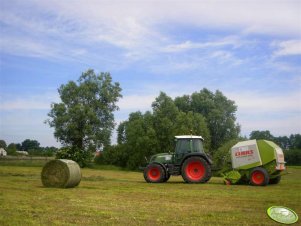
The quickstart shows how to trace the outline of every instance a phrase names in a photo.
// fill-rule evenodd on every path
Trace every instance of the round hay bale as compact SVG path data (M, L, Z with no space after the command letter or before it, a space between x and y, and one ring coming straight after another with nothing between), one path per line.
M44 186L47 187L65 188L69 188L77 186L80 182L81 178L81 171L79 166L75 161L63 159L58 159L56 160L52 160L45 164L42 171L41 175L41 179Z

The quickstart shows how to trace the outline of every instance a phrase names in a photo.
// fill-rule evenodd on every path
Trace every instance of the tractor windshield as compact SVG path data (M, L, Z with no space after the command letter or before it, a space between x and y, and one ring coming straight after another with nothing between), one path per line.
M199 139L179 139L177 142L176 148L176 152L179 153L199 152L203 152L203 144L201 140Z

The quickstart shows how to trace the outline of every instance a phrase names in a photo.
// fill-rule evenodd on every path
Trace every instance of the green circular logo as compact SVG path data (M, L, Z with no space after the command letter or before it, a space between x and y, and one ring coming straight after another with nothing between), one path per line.
M286 207L278 206L273 206L269 208L268 207L267 213L270 218L277 222L285 224L292 224L297 222L298 220L298 215L292 210Z

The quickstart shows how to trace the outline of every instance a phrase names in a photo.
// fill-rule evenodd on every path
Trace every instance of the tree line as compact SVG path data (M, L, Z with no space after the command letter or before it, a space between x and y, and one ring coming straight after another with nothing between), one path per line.
M113 82L110 73L96 73L91 69L83 73L77 81L70 81L66 84L61 85L58 90L61 102L51 104L51 109L48 114L49 118L44 122L54 129L54 137L63 144L61 149L57 150L50 148L41 148L39 143L28 139L20 144L9 145L11 150L25 150L34 154L39 150L56 152L56 158L64 158L76 160L82 167L88 164L92 160L96 150L103 149L95 159L95 163L116 165L136 170L140 165L144 165L151 155L164 152L172 152L174 148L174 135L203 135L205 149L213 158L215 164L220 165L224 162L230 148L238 141L248 139L240 136L240 126L236 121L237 106L220 91L213 92L205 88L191 94L173 98L162 92L155 99L151 106L152 110L144 112L132 112L126 121L121 122L117 127L117 144L111 144L111 136L115 126L114 111L118 110L117 102L122 97L121 92L122 90L118 82ZM286 161L291 164L301 165L300 133L289 137L275 137L268 131L253 131L250 135L249 139L265 139L274 141L285 150Z
M131 169L136 169L141 165L146 163L145 157L148 158L153 154L165 152L172 152L174 148L174 136L179 135L187 135L191 134L202 135L205 140L204 144L205 148L211 154L226 142L239 137L240 127L236 122L235 112L237 108L234 102L225 97L220 91L212 92L207 89L202 89L201 91L188 95L172 98L162 91L152 104L152 111L148 111L144 113L138 112L131 113L128 120L120 123L117 129L117 144L112 146L107 146L102 154L97 161L105 163L117 165Z
M6 150L8 155L19 155L18 151L23 151L27 152L30 156L54 156L58 150L58 148L52 146L50 147L44 147L40 146L40 144L37 140L25 139L23 142L19 143L11 143L7 145L7 144L4 140L0 140L0 148L2 148Z
M212 153L224 143L239 136L240 127L236 122L235 115L237 108L234 102L226 97L219 91L211 92L207 88L189 95L180 96L174 99L162 91L152 104L152 111L144 112L134 112L129 115L129 119L119 124L118 129L117 145L111 145L110 138L115 125L113 112L118 110L117 102L122 97L119 82L113 82L110 73L96 73L91 69L83 72L77 81L70 81L66 84L61 85L58 90L61 102L52 104L46 123L54 129L54 136L64 146L56 155L61 158L70 158L75 160L83 167L92 157L91 153L104 146L103 157L99 162L115 164L134 169L143 164L144 158L159 152L171 151L173 147L173 140L175 135L192 133L202 135L205 139L205 147Z
M261 131L255 130L257 131L252 131L250 134L250 139L262 139L274 141L276 143L284 150L288 150L301 149L301 135L299 134L292 134L289 136L280 136L276 137L271 134L269 130Z
M264 139L273 141L277 144L284 150L285 160L289 165L301 165L301 134L292 134L289 136L280 136L276 137L271 134L270 131L266 130L267 131L252 131L250 135L250 139Z
M105 147L102 153L95 161L100 163L117 165L131 169L135 169L146 162L145 158L157 153L173 151L175 135L191 134L202 135L205 140L205 148L215 159L222 158L219 153L233 143L244 138L240 137L240 126L236 121L236 115L237 107L234 101L230 100L219 91L213 92L205 88L192 94L172 98L162 91L152 104L152 110L144 113L138 111L130 114L128 120L120 123L117 128L117 144L111 145L111 135L115 125L113 112L119 109L117 105L118 100L122 97L120 84L113 81L109 72L96 73L91 69L82 73L77 82L71 81L60 86L58 90L61 99L61 103L52 103L47 122L54 130L54 137L61 142L63 147L57 153L57 158L70 158L78 162L81 166L85 166L91 159L95 150ZM251 138L262 138L272 140L276 140L255 131L251 134ZM292 148L292 139L289 144L284 138L277 138L281 146Z

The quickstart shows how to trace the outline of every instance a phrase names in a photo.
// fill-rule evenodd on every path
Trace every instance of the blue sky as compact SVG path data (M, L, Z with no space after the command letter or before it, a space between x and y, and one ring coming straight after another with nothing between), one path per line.
M241 135L247 135L254 130L270 130L272 134L277 136L301 133L301 1L258 0L200 1L148 1L56 0L52 1L34 0L0 0L0 139L4 139L7 143L21 142L27 138L38 140L43 146L58 145L53 136L53 130L44 124L52 102L60 102L56 88L71 80L77 80L83 71L91 68L98 72L110 72L114 80L121 84L123 97L118 104L121 108L115 115L116 122L127 120L129 112L150 110L152 101L163 91L173 97L192 93L208 87L211 91L220 90L238 106L237 121L241 126Z

